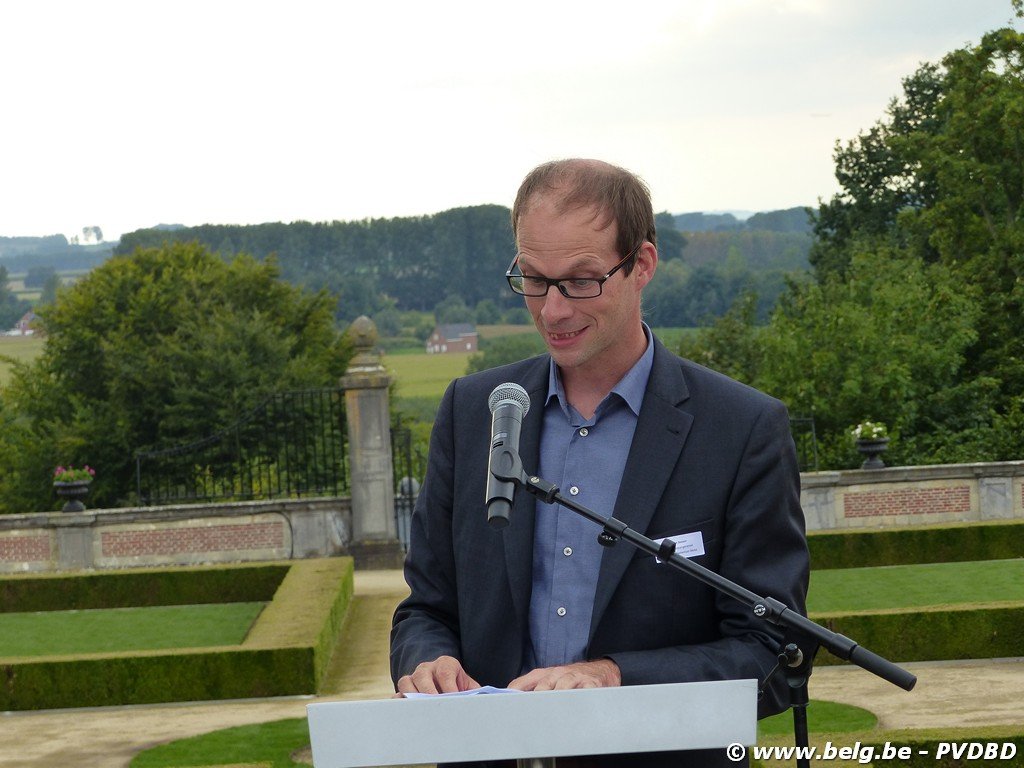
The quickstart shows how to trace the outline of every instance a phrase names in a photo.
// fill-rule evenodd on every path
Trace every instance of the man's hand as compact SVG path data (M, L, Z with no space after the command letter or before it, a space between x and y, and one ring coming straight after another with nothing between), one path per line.
M449 656L442 656L435 660L419 664L411 675L404 676L398 680L396 697L415 692L434 694L469 690L482 687L465 672L459 660Z
M608 658L594 661L580 662L562 666L536 669L510 682L507 687L524 691L559 690L582 688L617 687L621 685L621 674L617 665Z

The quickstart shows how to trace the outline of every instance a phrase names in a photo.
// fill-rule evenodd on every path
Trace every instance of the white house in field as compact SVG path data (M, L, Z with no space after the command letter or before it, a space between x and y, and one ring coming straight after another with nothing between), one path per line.
M35 334L35 323L38 317L34 312L30 310L17 321L14 328L9 331L7 335L14 336L26 336Z
M475 325L467 323L437 325L426 342L425 351L429 354L463 352L476 352L478 348L478 336Z

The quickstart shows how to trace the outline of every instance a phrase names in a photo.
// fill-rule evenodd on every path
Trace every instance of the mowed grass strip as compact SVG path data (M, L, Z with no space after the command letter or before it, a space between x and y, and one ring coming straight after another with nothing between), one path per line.
M924 564L816 571L812 571L807 609L812 613L827 613L918 608L938 606L1024 601L1024 559Z
M309 763L296 763L291 758L292 753L310 745L307 720L299 718L225 729L160 745L137 754L130 763L131 768L180 768L184 766L251 765L268 766L272 768L291 768Z
M91 653L109 653L177 648L210 647L240 644L264 606L262 602L217 604L0 614L0 657L29 657Z
M860 707L822 700L812 700L807 707L807 719L808 731L812 733L845 733L871 731L877 727L877 717L869 711ZM788 710L758 722L758 732L760 736L794 734L793 712Z

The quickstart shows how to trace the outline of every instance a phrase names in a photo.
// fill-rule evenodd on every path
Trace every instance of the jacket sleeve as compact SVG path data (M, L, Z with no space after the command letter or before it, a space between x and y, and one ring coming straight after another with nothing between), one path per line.
M454 458L453 407L455 382L452 382L442 399L431 435L428 467L411 521L409 552L405 564L405 574L411 593L398 607L394 615L391 634L391 674L394 681L412 672L419 663L433 660L442 655L461 656L454 556L452 549L453 462Z

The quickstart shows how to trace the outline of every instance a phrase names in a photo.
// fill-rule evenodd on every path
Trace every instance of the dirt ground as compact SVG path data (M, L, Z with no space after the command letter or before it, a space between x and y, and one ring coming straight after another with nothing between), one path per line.
M352 617L347 624L341 646L351 650L334 661L323 696L239 701L62 710L0 714L0 768L126 768L134 754L156 744L233 726L304 716L306 704L316 701L373 699L390 697L392 689L388 676L387 647L391 611L406 591L399 572L357 572ZM908 693L856 667L817 667L810 680L810 697L861 706L877 714L881 727L888 729L947 728L1024 724L1024 658L954 662L914 663L903 665L918 677L917 687Z

